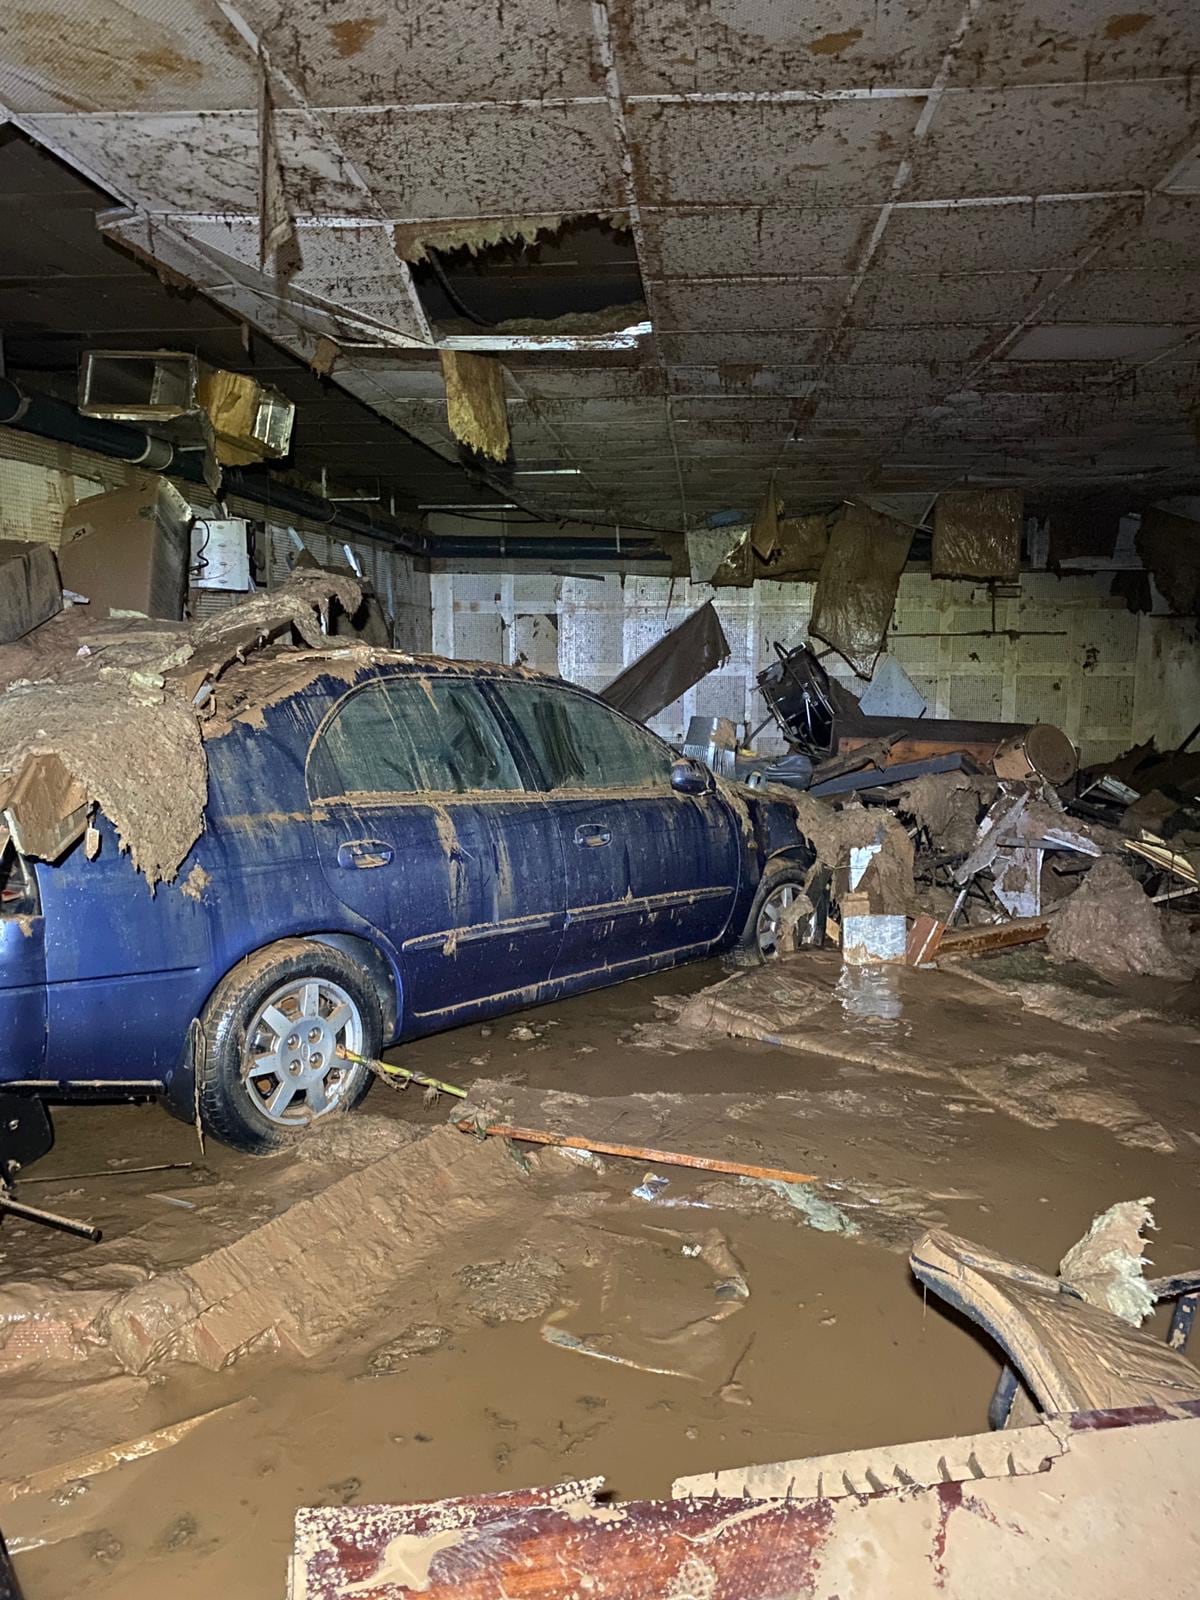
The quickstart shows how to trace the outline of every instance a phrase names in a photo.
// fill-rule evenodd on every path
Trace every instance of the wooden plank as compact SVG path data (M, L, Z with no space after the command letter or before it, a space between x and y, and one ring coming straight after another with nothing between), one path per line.
M1044 938L1050 926L1050 918L1042 917L1018 919L981 927L966 927L959 929L948 929L943 933L937 954L941 957L979 954L1038 941Z
M483 1137L495 1137L628 1158L653 1164L664 1164L766 1180L793 1183L818 1182L819 1175L801 1173L729 1160L661 1150L651 1147L628 1145L512 1125L496 1124L480 1128L468 1118L456 1124L461 1131Z

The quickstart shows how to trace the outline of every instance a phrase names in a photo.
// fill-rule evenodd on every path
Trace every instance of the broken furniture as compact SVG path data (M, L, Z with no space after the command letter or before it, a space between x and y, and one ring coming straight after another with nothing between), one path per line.
M956 752L971 758L984 768L991 768L998 754L1014 769L1022 766L1026 771L1010 775L1038 776L1058 785L1073 776L1077 762L1073 746L1061 731L1048 724L1034 725L938 718L874 717L864 715L855 697L827 673L810 647L802 644L787 651L776 642L777 660L758 675L758 687L790 747L804 752L818 762L852 752L883 738L890 740L885 771L903 763L929 761Z
M987 1332L1004 1352L1009 1369L1018 1374L1041 1412L1051 1415L1137 1406L1173 1407L1183 1402L1200 1402L1200 1371L1185 1358L1179 1345L1163 1344L1103 1307L1087 1302L1071 1283L997 1256L978 1245L940 1230L929 1230L914 1243L910 1260L915 1277L925 1286ZM1004 1425L1017 1384L1003 1381L988 1413L993 1427ZM1199 1273L1163 1281L1162 1294L1192 1296L1200 1287Z
M1045 802L1035 803L1032 790L1023 784L1011 788L1002 785L1001 792L980 823L975 847L953 874L961 891L949 920L954 922L973 880L985 870L991 873L991 893L1009 917L1036 918L1041 915L1041 874L1046 851L1068 851L1095 858L1102 854L1102 847L1080 826L1072 826L1064 813L1061 824Z
M53 551L45 544L0 539L0 644L16 641L60 611L63 605L62 588Z
M101 1231L91 1226L17 1200L13 1195L12 1186L19 1172L49 1152L53 1144L53 1131L48 1114L41 1100L28 1095L0 1091L0 1221L6 1214L96 1242L102 1239Z

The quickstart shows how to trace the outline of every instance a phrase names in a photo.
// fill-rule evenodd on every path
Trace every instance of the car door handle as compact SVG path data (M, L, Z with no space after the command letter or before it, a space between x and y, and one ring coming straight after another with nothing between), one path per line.
M601 824L581 824L575 829L574 840L577 847L584 848L595 848L610 845L612 838L611 829Z
M389 864L393 858L393 849L381 841L370 839L345 841L337 847L336 861L339 868L369 869Z

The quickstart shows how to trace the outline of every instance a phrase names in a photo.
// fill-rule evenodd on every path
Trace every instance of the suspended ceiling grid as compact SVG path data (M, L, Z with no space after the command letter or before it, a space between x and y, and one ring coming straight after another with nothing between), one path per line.
M923 0L819 0L802 8L781 0L535 0L501 5L445 0L414 6L351 0L67 0L52 11L10 0L0 17L0 100L21 128L101 185L128 209L110 231L305 359L323 336L340 346L334 381L451 458L433 331L392 237L466 220L623 213L633 226L653 333L620 349L586 338L575 349L506 351L515 465L556 463L579 474L527 479L518 498L558 513L674 526L756 500L769 473L793 508L862 490L937 487L957 481L1024 485L1044 495L1115 488L1152 499L1198 484L1194 414L1200 399L1200 101L1189 91L1200 48L1200 6L1167 0L1152 12L1118 12L1118 0ZM288 279L259 271L259 155L264 126L295 224L301 268Z

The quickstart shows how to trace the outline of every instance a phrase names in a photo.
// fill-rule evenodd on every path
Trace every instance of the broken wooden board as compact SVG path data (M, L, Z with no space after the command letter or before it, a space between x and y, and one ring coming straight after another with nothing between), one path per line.
M297 1511L288 1600L515 1600L516 1595L548 1600L685 1600L846 1600L850 1595L916 1600L936 1594L955 1600L1028 1600L1029 1595L1087 1594L1089 1600L1128 1600L1133 1560L1139 1589L1178 1593L1180 1575L1200 1557L1193 1507L1200 1489L1200 1405L1060 1417L1029 1431L1029 1451L1017 1440L1019 1459L995 1472L956 1449L966 1440L943 1440L894 1450L898 1459L915 1447L935 1462L935 1481L865 1487L865 1474L827 1495L770 1499L719 1496L603 1505L574 1485L517 1498L508 1493L420 1505L306 1508ZM1040 1462L1031 1456L1039 1439L1046 1445Z
M21 853L51 862L58 860L85 831L89 807L87 790L57 754L49 752L28 756L0 802L14 845Z
M54 554L48 544L0 540L0 644L16 641L63 609L63 594Z
M1019 918L984 926L945 929L937 946L936 953L939 958L980 954L1038 941L1045 937L1050 925L1049 917Z
M931 1229L916 1240L909 1259L914 1274L922 1284L983 1329L999 1345L1042 1412L1058 1414L1095 1409L1149 1405L1167 1406L1200 1401L1200 1369L1156 1338L1066 1289L1062 1281L1024 1264L992 1254L983 1247L939 1229Z

